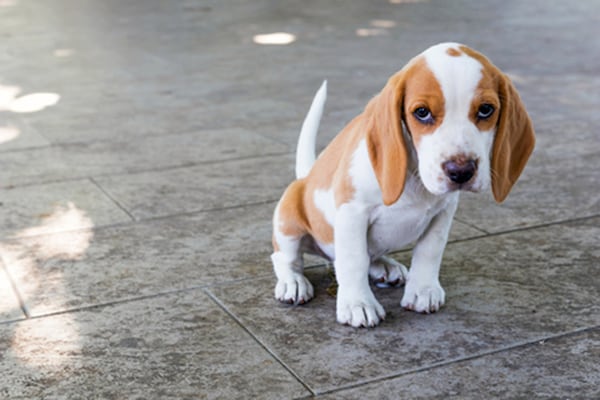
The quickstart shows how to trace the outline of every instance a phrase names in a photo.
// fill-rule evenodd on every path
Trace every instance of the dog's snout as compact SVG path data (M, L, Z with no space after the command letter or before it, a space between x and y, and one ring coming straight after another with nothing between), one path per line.
M458 184L462 184L467 182L475 175L477 168L477 163L474 159L456 158L458 159L451 160L444 163L442 165L443 170L446 175L451 181Z

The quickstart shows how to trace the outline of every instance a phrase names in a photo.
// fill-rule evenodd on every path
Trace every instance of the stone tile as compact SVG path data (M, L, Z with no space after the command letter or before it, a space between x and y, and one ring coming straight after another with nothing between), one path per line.
M600 367L597 361L600 356L600 330L596 328L582 333L543 341L466 361L439 366L429 370L410 373L400 377L333 393L322 397L324 399L342 399L346 400L370 398L375 398L384 400L401 398L420 399L429 399L536 398L582 398L591 399L600 397Z
M11 166L0 171L0 180L3 186L20 185L120 173L163 169L204 162L284 152L286 147L245 130L217 130L174 135L149 137L141 141L130 141L123 138L119 141L106 141L66 145L3 154L1 164Z
M287 186L294 178L294 157L290 155L277 156L213 163L160 171L102 177L95 179L102 187L137 219L141 220L153 217L264 202L273 202L273 208ZM268 225L270 219L262 221Z
M47 234L120 223L131 221L130 217L109 198L93 183L88 180L73 181L18 187L0 190L1 195L0 212L0 238L19 237Z
M0 323L13 320L24 318L25 316L22 311L20 305L17 295L14 291L8 276L4 268L2 261L0 261L0 293L3 293L0 297Z
M178 134L211 130L240 129L265 136L266 131L271 139L280 140L282 136L282 125L287 125L289 121L295 121L298 132L303 116L293 104L271 98L254 98L251 93L240 93L243 89L233 88L229 85L212 84L210 88L203 82L161 82L140 84L135 80L110 84L82 84L56 89L61 95L61 101L48 112L25 114L21 116L31 127L41 132L54 144L63 144L105 140L122 142L124 137L131 141L144 139L149 136L170 136ZM101 110L96 107L99 103L106 104ZM89 86L83 91L80 86Z
M335 300L324 292L331 280L324 269L310 269L309 278L316 286L317 297L304 307L290 307L279 304L273 299L274 277L236 284L215 287L210 289L243 324L317 392L321 392L430 367L443 362L472 357L554 335L600 324L600 307L595 300L600 294L600 285L594 272L600 255L596 241L600 219L596 219L451 244L446 248L440 280L446 291L447 304L440 312L432 315L421 315L402 310L399 305L403 289L375 289L376 295L388 312L386 322L374 329L355 329L335 323ZM407 263L408 254L400 254L400 260Z
M512 229L585 217L600 215L600 191L596 171L600 164L597 154L583 154L568 158L554 159L541 155L530 163L504 203L496 204L490 193L482 195L466 194L462 195L457 215L458 219L489 232L499 232Z
M287 186L294 178L294 155L282 155L245 160L237 160L163 171L101 177L96 180L102 187L138 220L161 216L266 202L272 203L270 207L274 209L276 203ZM484 232L457 220L453 224L450 240L464 239L479 236ZM271 216L262 222L269 225Z
M45 147L50 145L50 142L44 137L31 128L19 118L2 111L2 104L0 104L0 152L10 151L30 148L35 147Z
M23 297L30 314L38 315L169 291L271 275L271 219L274 203L212 211L133 224L121 224L110 227L77 230L53 234L44 234L45 226L34 228L26 235L0 242L0 252ZM84 212L77 208L67 208L51 221L81 222L90 221ZM458 223L454 225L452 237L478 236L478 232ZM306 256L306 266L323 265L324 259Z
M30 398L162 398L166 399L185 398L292 398L308 394L307 390L240 327L202 292L193 291L146 299L100 308L33 319L11 324L0 325L0 342L5 343L0 371L0 396L13 399Z
M31 314L38 315L181 289L257 277L271 274L272 268L269 257L271 250L271 215L273 205L269 204L157 220L144 223L121 225L99 229L80 230L58 234L26 237L0 242L0 252Z

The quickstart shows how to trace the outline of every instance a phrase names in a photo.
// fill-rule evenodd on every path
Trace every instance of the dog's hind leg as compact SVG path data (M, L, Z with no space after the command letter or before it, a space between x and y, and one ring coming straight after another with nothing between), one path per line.
M277 283L275 289L275 295L276 299L282 302L290 304L304 304L314 297L314 292L313 286L303 274L304 265L302 255L302 238L306 233L293 222L289 222L294 216L281 207L281 203L276 207L273 223L273 243L274 251L271 258L277 279Z
M386 256L383 256L373 261L372 260L369 270L369 275L372 281L379 287L401 286L405 283L408 272L407 268L402 264L391 258Z

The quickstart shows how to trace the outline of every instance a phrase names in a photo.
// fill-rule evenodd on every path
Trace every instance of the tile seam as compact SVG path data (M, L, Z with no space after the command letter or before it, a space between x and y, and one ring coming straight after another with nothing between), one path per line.
M95 186L111 201L131 219L131 221L136 221L136 219L132 213L124 206L113 196L101 185L92 177L91 178L90 176L89 181Z
M518 342L514 344L487 351L482 352L468 356L452 359L413 369L400 372L396 374L391 374L336 388L322 391L317 391L317 396L331 394L346 390L354 389L371 384L377 383L426 372L449 366L453 364L458 364L498 354L531 347L549 341L576 336L587 332L591 332L596 330L600 330L600 324L587 327L583 327L553 335L539 337L533 340Z
M230 162L256 160L263 158L273 158L293 155L293 153L287 151L285 152L275 152L258 155L254 155L238 157L220 159L201 161L197 161L154 168L144 168L112 172L93 174L93 178L99 178L116 177L156 172L171 171L181 169L192 168L207 165L221 164ZM56 183L68 182L89 179L90 174L70 177L20 184L12 184L4 186L0 186L0 189L10 189Z
M459 222L483 234L488 235L491 233L471 223L465 221L459 218L455 217L454 216L454 220Z
M129 226L137 224L150 223L167 219L180 217L191 216L205 213L239 209L246 207L252 207L274 203L279 200L272 199L268 199L262 201L231 206L197 210L178 213L154 216L146 218L135 218L130 221L110 223L103 225L98 225L91 227L83 227L63 230L54 232L50 232L23 236L0 236L0 240L9 241L15 241L21 239L25 239L41 237L67 233L71 233L88 230L99 231L118 227Z
M131 221L114 223L89 227L84 227L54 232L25 236L0 236L0 240L9 241L55 235L57 234L70 233L88 230L99 231L112 228L145 223L150 223L172 218L190 216L212 212L240 209L246 207L252 207L275 203L280 199L267 199L261 201L216 208L202 209L171 214L161 215L145 218L135 219ZM590 219L599 218L600 214L591 215L574 218L518 228L511 229L504 231L492 232L488 234L477 235L462 239L449 240L448 245L486 238L499 236L538 229L578 222ZM399 254L411 251L411 248L408 248L388 254ZM86 179L77 179L81 181Z
M13 293L17 299L20 309L23 314L25 319L27 319L31 317L30 313L23 297L18 287L7 266L7 263L3 254L0 254L1 265L0 267L4 272L12 289ZM19 319L15 319L18 321Z
M210 290L204 289L205 294L220 308L244 331L264 350L289 373L310 393L310 396L314 396L318 393L307 383L271 349L264 343L246 326L243 323L233 312L228 309L226 305L221 302Z

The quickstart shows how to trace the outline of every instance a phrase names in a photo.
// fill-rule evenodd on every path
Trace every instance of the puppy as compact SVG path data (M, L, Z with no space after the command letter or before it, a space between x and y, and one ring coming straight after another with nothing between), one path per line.
M317 93L301 130L296 155L296 179L288 186L276 207L273 220L273 253L271 257L277 279L274 297L283 302L302 305L314 296L313 287L303 274L303 253L317 254L333 261L338 283L337 322L357 327L373 327L385 318L385 312L370 289L369 276L376 281L391 284L406 283L401 307L418 312L428 313L437 311L445 302L445 293L439 282L440 264L461 191L480 192L490 187L497 203L503 201L520 175L534 147L535 139L532 124L516 90L508 78L484 56L461 44L444 42L426 50L389 79L382 91L368 103L363 113L354 118L333 140L315 161L315 140L326 96L326 81ZM410 270L385 255L411 243L415 243Z

